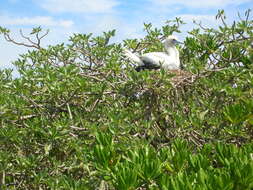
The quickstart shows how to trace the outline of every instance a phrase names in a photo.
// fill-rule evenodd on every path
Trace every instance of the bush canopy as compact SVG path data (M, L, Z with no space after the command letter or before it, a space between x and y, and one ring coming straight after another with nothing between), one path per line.
M13 63L19 72L19 77L13 78L11 69L0 69L0 189L114 189L122 190L147 189L177 190L186 189L203 190L207 189L248 190L253 189L253 80L253 20L249 10L231 24L227 23L224 11L220 10L215 18L222 23L216 28L207 28L197 22L195 29L189 31L183 46L179 46L182 70L174 71L161 70L135 72L133 63L123 57L122 50L124 46L134 52L140 53L156 51L163 51L162 40L167 36L179 32L183 21L179 18L168 22L161 28L155 28L151 24L143 24L147 35L140 39L127 39L120 43L111 43L110 39L116 34L115 30L104 32L100 37L89 34L73 34L69 39L68 43L45 47L41 47L41 40L49 34L40 27L34 28L28 36L19 32L27 42L18 42L12 39L10 30L0 26L0 34L9 42L31 48L28 52L22 55Z

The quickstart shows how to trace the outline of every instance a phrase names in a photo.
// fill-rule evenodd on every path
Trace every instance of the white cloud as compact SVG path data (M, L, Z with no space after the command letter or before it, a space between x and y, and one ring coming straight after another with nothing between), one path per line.
M100 13L111 12L115 6L116 6L120 3L117 2L117 0L44 0L39 3L43 8L51 12L61 12L88 13Z
M205 0L207 1L200 0L190 0L192 1L184 0L176 0L178 1L172 0L148 0L155 4L163 6L166 5L178 5L185 6L193 8L216 8L225 7L231 5L238 5L244 3L250 2L253 0Z
M90 28L87 28L92 32L101 33L101 32L120 28L121 23L119 18L115 17L117 16L109 15L104 15L103 17L99 17L99 16L94 18L90 18Z
M184 38L189 35L186 33L188 32L195 28L199 28L200 27L193 23L193 21L196 21L197 23L201 22L201 25L205 27L216 28L220 23L221 22L215 19L215 15L204 15L186 14L181 14L176 16L179 17L187 24L181 26L180 30L183 32L178 35L182 38Z
M5 41L1 36L0 39L0 52L3 52L0 55L0 69L9 68L14 70L13 76L15 77L19 76L17 71L15 67L11 63L16 60L18 59L19 55L25 53L27 50L27 48L22 47L14 45Z
M143 36L143 25L142 21L131 21L127 19L124 19L113 14L109 14L111 15L105 15L102 17L98 16L94 16L86 17L86 20L89 20L89 22L85 22L84 26L83 24L83 29L80 29L85 32L83 33L88 33L92 32L95 35L100 35L103 33L101 32L106 32L110 30L116 29L116 36L112 38L113 43L114 42L119 42L127 38L139 38Z
M53 26L67 27L71 27L74 24L73 21L69 20L56 20L53 18L49 16L45 16L27 17L16 17L4 16L0 16L0 25L10 26L13 25L35 25L48 26L52 27Z
M48 35L42 40L42 46L45 47L48 45L53 45L58 43L67 42L68 38L75 33L88 33L93 32L94 36L101 35L103 31L107 31L109 30L116 29L116 36L112 38L111 42L119 42L123 39L130 38L135 38L142 37L142 22L132 23L127 22L125 19L122 19L114 15L104 15L101 19L101 17L97 15L95 16L88 16L85 18L86 22L76 28L75 25L64 29L54 26L50 27L50 31ZM0 52L6 52L1 54L0 55L0 69L5 68L14 68L11 64L12 61L17 60L20 54L24 53L29 49L22 46L18 46L7 42L0 35ZM0 16L0 26L4 24L8 24L10 26L18 24L20 25L25 23L27 24L32 22L24 21L22 22L18 19L13 18L9 20L5 19L1 19L4 18ZM16 27L11 27L11 34L12 38L19 42L26 42L20 35L18 28ZM22 26L17 26L22 29L22 30L25 35L29 34L33 26L29 27L22 28Z
M17 60L20 56L20 55L26 53L30 49L32 48L28 48L23 46L19 46L6 41L0 34L0 69L9 68L13 69L13 75L14 77L18 77L19 75L17 70L12 63L13 62ZM63 28L55 27L51 27L49 33L46 37L42 39L41 43L42 47L45 47L49 45L54 45L58 43L67 42L68 39L70 35L74 33L78 33L80 31L75 30L75 28L67 28L63 30L61 29ZM28 43L26 40L21 37L18 29L13 29L12 27L11 32L11 36L15 41L20 42L24 42ZM32 28L24 28L22 30L25 35L29 34L31 32Z
M216 20L214 15L202 15L186 14L181 14L176 16L179 17L185 22L188 24L192 23L194 21L201 22L203 24L209 25L213 25L218 24L218 21Z

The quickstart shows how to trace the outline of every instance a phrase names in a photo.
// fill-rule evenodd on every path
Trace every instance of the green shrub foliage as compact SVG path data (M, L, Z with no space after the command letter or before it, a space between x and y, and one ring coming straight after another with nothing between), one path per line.
M40 43L48 32L39 27L33 29L29 36L21 35L29 42L20 43L13 40L8 29L0 27L0 33L7 41L32 48L28 52L22 55L14 63L19 73L19 77L13 77L11 69L0 70L0 189L116 189L123 190L146 189L192 189L196 190L215 189L230 190L253 189L253 150L252 146L253 128L253 24L250 10L231 24L227 23L224 11L220 10L215 18L222 24L215 28L208 28L197 22L195 29L189 32L183 46L179 47L183 71L171 72L163 70L135 72L133 64L123 57L121 48L125 47L139 53L163 50L161 40L172 33L179 32L183 21L179 18L168 22L161 28L155 28L150 24L143 24L147 35L141 39L127 39L120 43L113 43L109 40L115 35L115 30L104 32L100 37L89 34L73 34L67 44L62 43L54 46L42 47Z

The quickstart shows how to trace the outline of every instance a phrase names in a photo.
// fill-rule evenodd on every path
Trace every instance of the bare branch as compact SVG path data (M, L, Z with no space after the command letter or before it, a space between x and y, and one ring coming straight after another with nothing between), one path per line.
M5 40L14 44L27 47L32 48L34 48L39 49L37 45L31 44L33 45L26 44L22 42L17 42L10 37L9 34L4 34L4 36Z
M34 42L28 37L24 35L21 29L20 28L20 32L19 30L21 36L25 39L28 40L31 44L38 45Z
M45 33L45 34L40 37L40 40L46 36L46 34L47 36L49 32L49 28Z
M39 36L39 33L36 33L36 38L37 42L35 42L29 37L25 35L24 34L22 30L20 28L19 32L22 38L23 38L29 42L30 43L18 42L14 40L14 39L10 37L9 33L4 33L4 37L7 42L11 42L12 43L20 46L24 46L30 48L32 48L41 49L40 42L41 44L41 39L45 37L47 34L48 36L49 30L48 30L41 36Z

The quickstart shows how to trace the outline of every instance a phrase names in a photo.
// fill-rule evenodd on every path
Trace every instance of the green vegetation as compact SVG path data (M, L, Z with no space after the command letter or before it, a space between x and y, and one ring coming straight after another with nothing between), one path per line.
M0 32L8 41L33 48L13 63L21 75L17 78L13 78L10 69L0 70L0 189L95 189L104 190L108 189L127 190L136 189L207 190L249 190L253 189L253 72L253 48L251 44L253 40L253 24L249 10L233 24L227 24L224 12L219 10L217 17L222 23L218 28L206 28L196 22L197 29L190 31L180 51L184 72L178 73L163 71L150 71L136 72L128 61L122 58L122 46L139 52L162 51L162 45L160 40L174 32L178 32L183 22L179 19L167 22L161 29L153 28L151 24L145 24L146 36L142 39L128 39L119 44L110 43L109 39L115 35L115 31L106 32L96 38L91 34L75 34L69 38L69 44L60 44L43 48L39 43L46 34L40 27L33 29L29 37L22 34L28 44L13 41L9 30L1 27Z

